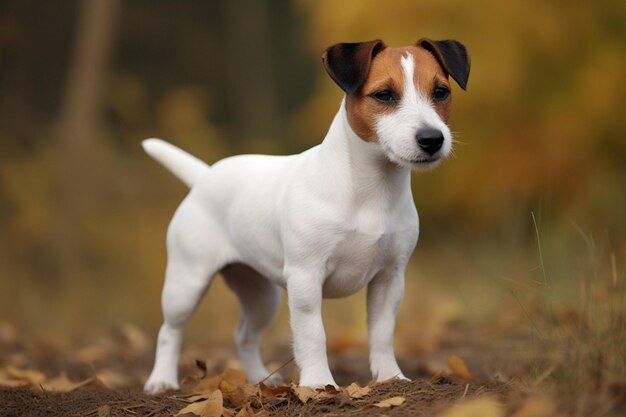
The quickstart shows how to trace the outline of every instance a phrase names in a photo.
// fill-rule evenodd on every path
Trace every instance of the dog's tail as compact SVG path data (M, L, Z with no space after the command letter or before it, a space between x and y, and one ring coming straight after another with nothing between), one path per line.
M189 187L191 188L200 176L209 169L209 165L188 153L160 139L155 138L151 138L142 141L142 145L145 151L153 158L163 165Z

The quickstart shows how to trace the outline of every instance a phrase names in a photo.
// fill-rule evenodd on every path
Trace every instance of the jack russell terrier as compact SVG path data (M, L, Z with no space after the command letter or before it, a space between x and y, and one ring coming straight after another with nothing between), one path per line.
M164 321L159 331L154 368L144 388L149 393L179 388L177 369L184 327L218 271L238 297L242 313L234 337L244 371L252 383L264 380L270 375L260 356L260 331L271 321L278 307L281 287L287 290L295 361L300 370L300 385L310 387L336 386L328 365L325 334L322 319L322 298L348 297L367 285L367 309L371 373L377 382L393 378L406 379L396 361L393 345L396 312L403 296L405 268L418 239L418 216L411 193L410 172L433 169L451 152L453 140L447 124L451 104L449 75L465 90L471 62L464 46L458 41L421 39L410 47L390 48L381 41L337 44L328 48L321 57L327 73L346 94L323 142L301 154L286 156L243 155L226 158L210 166L159 138L143 141L144 150L192 189L175 212L167 233L168 260L162 298ZM273 374L270 383L279 383L279 377Z

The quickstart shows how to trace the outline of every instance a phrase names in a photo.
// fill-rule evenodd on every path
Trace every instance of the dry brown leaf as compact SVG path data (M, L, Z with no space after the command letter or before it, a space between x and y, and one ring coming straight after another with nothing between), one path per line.
M500 404L492 397L486 396L480 398L464 401L455 405L438 415L438 417L504 417L504 410L501 404Z
M252 417L248 410L248 405L244 406L243 406L235 416L236 417Z
M136 326L130 324L126 324L121 327L120 331L123 336L126 340L129 346L131 354L138 355L145 353L149 349L150 345L150 341L142 330Z
M371 390L370 386L360 387L357 383L353 383L351 384L345 388L345 390L350 397L353 398L358 399L356 398L361 398L370 394Z
M546 398L538 397L533 397L526 400L519 409L512 414L511 417L553 417L557 415L554 403L550 400Z
M298 386L292 385L291 388L292 391L298 398L302 403L305 403L311 399L316 397L319 393L317 391L311 388L302 386Z
M98 378L94 376L74 384L68 390L68 392L74 391L85 387L100 388L104 388L105 386Z
M224 407L222 416L225 417L236 417L236 413L235 410L230 408Z
M96 376L107 388L113 389L125 387L131 385L131 381L130 381L128 376L112 370L104 370L97 373Z
M196 359L195 364L196 362L196 367L202 371L202 376L201 374L200 379L205 379L208 373L208 369L206 363L206 361L198 359Z
M35 370L25 369L21 369L11 366L7 366L3 369L5 373L12 378L18 380L26 381L31 384L36 386L42 383L46 380L46 376L42 372Z
M102 346L98 345L92 345L81 349L76 352L75 355L79 361L84 362L90 363L100 361L107 359L110 355L110 351Z
M227 369L220 374L201 380L196 386L191 389L191 392L201 394L208 394L219 388L222 381L226 381L235 386L247 384L247 378L244 372L240 370L231 369Z
M32 385L29 381L23 380L0 380L0 387L7 388L21 388L28 387L32 386Z
M260 392L265 396L273 397L282 394L288 393L291 391L291 387L283 385L274 387L270 387L261 382L259 385Z
M454 375L466 381L472 380L473 379L472 375L462 359L455 355L453 355L448 358L448 364L450 368Z
M44 391L61 392L67 392L71 390L75 383L70 380L65 373L61 373L60 375L54 378L49 379L40 385Z
M220 382L219 389L221 390L225 400L228 400L234 407L238 407L248 402L251 396L255 396L258 391L258 387L245 383L241 384L239 383L235 384L227 380L223 380Z
M400 396L395 396L397 397L392 397L379 402L372 404L376 407L383 408L389 408L402 405L406 400L405 398Z
M269 411L265 410L260 410L259 412L255 412L254 410L249 403L248 403L244 405L234 417L270 417Z
M205 400L199 401L188 405L179 411L175 416L191 413L201 417L220 417L223 413L223 397L221 391L216 390Z
M248 382L246 374L242 370L227 368L221 375L223 380L225 380L233 384L245 384Z
M340 391L334 386L329 384L324 387L323 391L329 394L335 395L340 393Z
M182 396L175 396L176 399L187 403L193 403L202 400L206 400L208 396L204 395L196 394L198 395Z
M219 385L222 380L221 375L216 375L202 380L190 390L192 393L205 394L209 394L218 389ZM192 382L194 381L189 381Z
M195 391L200 381L200 377L193 375L187 375L182 378L182 379L180 383L181 389L184 393L191 393ZM213 391L206 389L207 393L209 393Z

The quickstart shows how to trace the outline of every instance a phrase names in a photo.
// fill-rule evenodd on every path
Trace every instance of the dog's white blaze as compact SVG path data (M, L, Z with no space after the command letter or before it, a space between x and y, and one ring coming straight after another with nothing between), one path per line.
M395 112L380 116L377 122L376 129L379 141L388 158L399 165L418 170L432 169L450 153L452 140L450 131L433 107L431 102L423 92L419 91L414 82L415 64L413 55L407 54L401 58L400 64L403 72L403 93L399 106ZM432 128L440 130L444 137L444 142L438 154L439 160L428 163L416 163L415 161L428 157L419 147L416 140L416 133L423 128Z

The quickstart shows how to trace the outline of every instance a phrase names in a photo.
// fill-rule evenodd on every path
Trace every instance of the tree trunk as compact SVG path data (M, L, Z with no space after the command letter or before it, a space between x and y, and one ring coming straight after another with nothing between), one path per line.
M77 272L81 269L81 223L88 214L91 197L97 192L93 184L94 179L98 176L96 160L98 146L101 110L104 86L109 65L113 43L115 25L119 7L119 0L81 0L77 28L74 52L70 64L60 108L54 147L56 180L55 195L58 202L54 219L56 224L51 226L52 238L58 272L63 275Z

